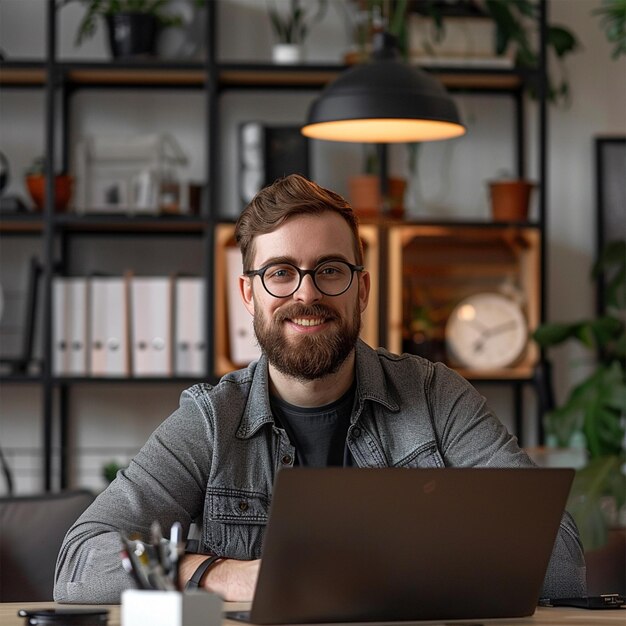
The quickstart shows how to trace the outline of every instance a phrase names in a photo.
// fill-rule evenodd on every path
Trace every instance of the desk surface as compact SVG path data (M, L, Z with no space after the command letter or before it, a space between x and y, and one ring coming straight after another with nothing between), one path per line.
M459 624L494 626L625 626L626 609L614 610L598 610L592 611L580 609L560 608L546 608L538 607L536 612L532 617L516 619L472 621L460 620ZM21 626L25 625L25 619L17 616L17 611L22 608L39 609L58 607L70 608L69 605L59 605L52 603L0 603L0 625L5 626ZM120 626L120 608L118 604L100 607L109 609L109 617L108 626ZM224 610L244 610L249 608L249 603L225 603ZM241 625L241 623L230 620L224 620L224 626ZM414 622L421 625L432 624L442 624L442 622ZM454 624L454 621L447 620L445 624ZM403 626L408 626L411 622L402 622ZM84 608L97 608L92 605ZM77 608L83 605L71 605Z

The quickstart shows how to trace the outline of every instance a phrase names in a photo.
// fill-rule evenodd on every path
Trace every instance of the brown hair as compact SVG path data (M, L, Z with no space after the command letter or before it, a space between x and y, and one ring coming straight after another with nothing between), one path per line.
M364 262L362 245L358 232L358 220L348 202L340 195L322 187L300 175L292 174L275 182L257 193L238 218L235 229L235 238L242 254L244 271L250 270L254 255L254 238L259 235L272 232L290 218L297 215L318 215L328 211L338 213L348 224L353 234L356 264L360 265Z

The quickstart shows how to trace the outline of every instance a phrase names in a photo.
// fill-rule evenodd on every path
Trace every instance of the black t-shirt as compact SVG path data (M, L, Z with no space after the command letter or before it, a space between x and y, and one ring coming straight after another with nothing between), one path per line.
M304 408L293 405L273 396L270 399L273 414L279 426L283 427L291 443L296 448L296 464L301 466L318 467L351 465L346 445L347 432L349 428L355 393L355 383L349 390L339 399L327 405L320 407Z

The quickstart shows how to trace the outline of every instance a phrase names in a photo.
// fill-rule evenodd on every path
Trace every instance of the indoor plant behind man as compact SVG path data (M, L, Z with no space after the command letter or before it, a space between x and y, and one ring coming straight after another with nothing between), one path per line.
M79 45L95 33L100 17L106 25L109 45L113 58L129 58L147 56L155 56L157 36L160 29L172 26L180 26L182 22L181 16L167 8L170 0L63 0L63 3L78 2L85 6L85 11L78 28L75 44ZM199 6L204 5L205 0L188 0Z

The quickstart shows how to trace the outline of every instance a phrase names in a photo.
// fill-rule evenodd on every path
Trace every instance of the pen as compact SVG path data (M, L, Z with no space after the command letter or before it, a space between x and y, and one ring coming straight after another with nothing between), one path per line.
M125 571L130 574L137 584L139 588L143 589L144 588L142 581L139 576L136 570L133 566L127 549L124 547L120 553L122 560L122 565Z
M179 584L179 572L180 558L184 550L184 546L182 538L182 526L180 522L176 522L171 526L169 545L169 556L170 568L168 574L174 585L178 588Z
M123 555L122 559L122 563L125 569L129 567L134 574L135 578L138 583L140 588L145 589L150 589L151 586L146 574L144 566L140 558L143 552L143 543L141 549L136 545L141 542L134 541L123 535L121 537L125 553L129 561L125 563Z
M169 572L170 568L168 543L163 536L160 524L158 521L154 521L151 526L151 542L153 547L156 552L156 556L162 567L165 573Z

